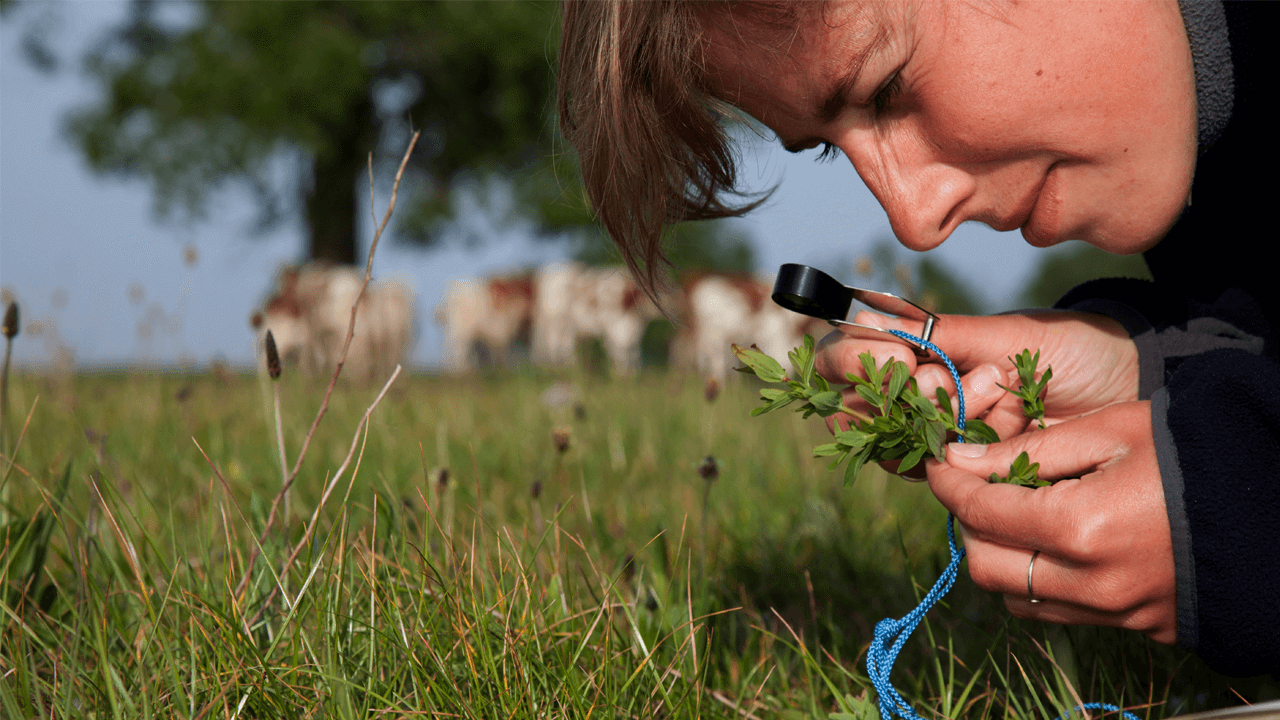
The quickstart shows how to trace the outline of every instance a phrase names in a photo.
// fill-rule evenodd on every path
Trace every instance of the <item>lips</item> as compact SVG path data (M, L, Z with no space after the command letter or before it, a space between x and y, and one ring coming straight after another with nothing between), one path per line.
M1018 204L1011 209L1008 214L1003 217L998 224L992 224L993 229L1003 232L1011 231L1021 228L1025 230L1038 206L1044 188L1053 169L1052 165L1040 177L1038 181L1021 200Z
M1059 174L1055 171L1058 163L1054 163L1046 171L1038 189L1033 195L1035 200L1021 226L1023 237L1031 245L1037 247L1048 247L1061 241L1059 229L1059 218L1061 207L1058 185Z

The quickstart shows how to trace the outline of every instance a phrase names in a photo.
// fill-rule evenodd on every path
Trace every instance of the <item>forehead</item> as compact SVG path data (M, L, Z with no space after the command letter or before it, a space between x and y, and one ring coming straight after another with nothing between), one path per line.
M768 4L734 3L712 6L699 13L708 77L714 97L742 108L759 103L759 91L786 89L790 99L802 104L816 100L816 95L848 75L877 48L892 40L902 15L900 4L889 0L828 0L824 2L785 3L776 8ZM778 107L778 97L771 97L770 104Z

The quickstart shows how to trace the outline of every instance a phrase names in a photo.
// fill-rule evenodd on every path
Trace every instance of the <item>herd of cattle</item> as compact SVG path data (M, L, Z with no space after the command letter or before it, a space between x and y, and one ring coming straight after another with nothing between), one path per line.
M444 360L446 371L461 375L485 364L505 364L526 353L530 362L540 367L565 367L575 362L581 342L595 340L603 347L615 376L633 375L640 366L642 338L649 323L667 314L678 329L670 347L670 365L695 371L709 378L723 379L731 365L730 344L754 344L780 358L807 332L819 337L828 328L818 321L784 310L769 300L773 279L742 274L707 273L695 276L659 296L660 309L638 286L625 269L590 267L574 262L558 262L521 274L452 281L434 315L445 335ZM349 267L308 264L284 268L263 307L252 316L261 357L266 330L271 330L284 363L315 371L330 369L340 355L354 303L363 282L363 273ZM401 281L372 282L359 304L356 328L344 371L366 378L381 375L409 356L415 338L414 295Z

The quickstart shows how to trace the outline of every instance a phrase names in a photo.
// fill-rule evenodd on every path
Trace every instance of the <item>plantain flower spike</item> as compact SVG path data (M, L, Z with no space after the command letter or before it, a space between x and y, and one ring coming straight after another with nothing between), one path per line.
M16 301L10 301L7 306L4 316L2 330L4 337L11 340L19 333L19 310Z
M268 373L271 379L275 380L280 377L282 370L281 363L277 348L272 332L268 330L265 337L265 348Z

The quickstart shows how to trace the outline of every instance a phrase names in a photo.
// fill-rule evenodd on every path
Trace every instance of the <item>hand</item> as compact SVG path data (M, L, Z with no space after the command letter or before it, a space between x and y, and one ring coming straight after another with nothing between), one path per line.
M1009 358L1026 349L1041 351L1040 368L1052 366L1055 374L1046 394L1046 425L1061 422L1119 402L1137 400L1138 362L1136 347L1119 323L1103 315L1058 311L980 317L944 315L935 325L932 341L946 352L960 372L966 400L966 419L981 417L1005 439L1021 433L1028 426L1019 400L997 386L1014 387L1018 376ZM830 381L842 384L848 371L865 377L858 355L869 351L879 364L893 357L908 363L924 397L932 397L937 386L945 388L955 403L955 386L945 366L937 361L920 363L906 343L893 340L865 341L834 331L819 343L816 370ZM860 324L919 333L919 324L863 311L853 319ZM855 392L844 392L845 404L857 409L860 401Z
M1113 626L1141 631L1160 643L1176 641L1176 584L1169 524L1152 436L1149 402L1127 402L991 445L949 444L946 462L928 461L927 474L932 492L960 521L972 579L980 587L1005 594L1005 605L1015 616L1057 623ZM1040 478L1059 481L1052 486L1033 489L985 480L992 471L1004 475L1012 461L1024 450L1040 465ZM1033 551L1038 550L1032 581L1036 605L1028 601L1028 568Z

